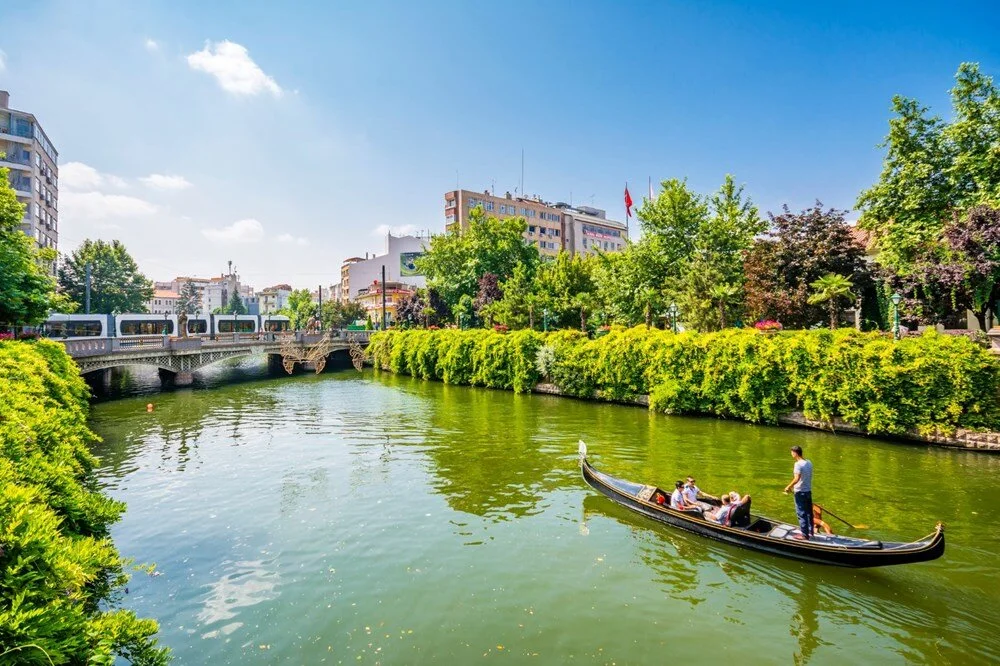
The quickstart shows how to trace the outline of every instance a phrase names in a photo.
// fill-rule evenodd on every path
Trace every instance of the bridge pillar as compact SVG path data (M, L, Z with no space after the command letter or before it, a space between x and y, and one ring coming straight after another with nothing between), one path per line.
M182 371L176 372L160 368L158 372L162 386L190 386L193 382L193 373L189 371Z

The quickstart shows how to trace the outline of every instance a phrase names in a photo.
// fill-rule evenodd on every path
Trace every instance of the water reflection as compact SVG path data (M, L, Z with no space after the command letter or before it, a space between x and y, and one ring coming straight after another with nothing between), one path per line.
M226 622L240 616L241 610L276 598L276 591L279 581L278 574L270 569L274 567L274 560L252 560L248 561L223 562L222 566L227 570L218 580L204 587L208 588L202 607L196 617L208 631L203 633L201 638L212 638L228 635L244 625L242 621Z

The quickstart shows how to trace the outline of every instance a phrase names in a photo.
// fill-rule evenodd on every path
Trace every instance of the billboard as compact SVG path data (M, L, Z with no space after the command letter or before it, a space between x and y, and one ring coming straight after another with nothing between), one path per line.
M424 252L400 252L400 277L407 277L422 275L416 264L417 259L423 256Z

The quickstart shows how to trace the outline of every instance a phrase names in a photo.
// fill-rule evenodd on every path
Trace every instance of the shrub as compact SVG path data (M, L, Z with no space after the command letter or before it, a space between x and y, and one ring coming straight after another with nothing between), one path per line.
M88 390L61 345L43 340L33 343L10 341L0 342L0 444L0 653L8 652L18 664L113 663L116 654L138 664L164 664L168 651L155 645L156 622L137 617L130 611L113 607L127 580L124 564L108 536L108 527L119 518L125 506L97 492L90 477L95 461L87 447L98 439L86 426ZM31 643L43 649L24 648Z
M889 336L846 329L784 332L766 336L753 329L729 329L714 333L674 333L641 327L612 327L607 335L591 340L578 331L565 330L544 334L526 330L505 334L489 330L383 332L374 336L368 351L377 367L453 383L529 391L542 376L556 383L565 395L626 401L648 393L650 408L660 412L711 414L754 422L775 423L782 414L798 408L811 418L827 421L839 416L874 434L901 434L910 430L949 433L958 428L1000 428L1000 360L967 338L929 333L895 342Z

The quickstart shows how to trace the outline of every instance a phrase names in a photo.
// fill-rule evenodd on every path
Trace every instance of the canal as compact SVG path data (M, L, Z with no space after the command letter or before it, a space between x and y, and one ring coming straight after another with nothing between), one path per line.
M101 435L99 480L109 494L128 503L128 512L112 532L122 554L157 565L156 574L136 573L123 604L156 620L177 664L464 664L473 662L623 664L738 660L742 663L987 663L1000 661L1000 457L709 419L653 415L644 409L462 387L355 371L270 379L236 367L240 382L206 381L201 388L103 401L93 405L92 426ZM940 561L882 570L845 570L776 559L679 533L619 508L584 485L577 469L577 440L583 438L600 469L626 478L667 484L690 472L703 490L750 492L759 512L794 521L792 501L780 491L791 475L790 445L801 444L815 465L814 496L847 519L872 526L865 535L911 540L929 533L938 519L947 524L948 550Z

